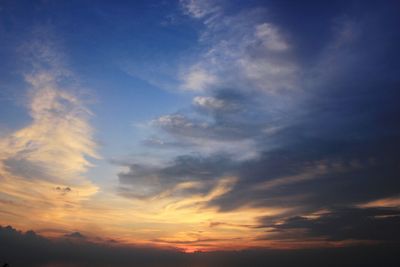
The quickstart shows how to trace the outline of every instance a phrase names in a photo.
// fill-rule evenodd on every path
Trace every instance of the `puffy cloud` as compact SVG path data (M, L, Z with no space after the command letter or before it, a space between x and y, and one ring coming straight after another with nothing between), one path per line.
M184 79L184 83L182 86L183 89L191 90L195 91L200 90L200 91L210 87L211 86L216 85L218 82L218 77L212 73L208 72L207 70L203 68L198 66L193 66L188 72L184 74L183 81Z
M193 103L198 106L203 107L214 109L219 109L224 107L224 102L220 100L216 99L212 97L202 97L198 96L193 99Z

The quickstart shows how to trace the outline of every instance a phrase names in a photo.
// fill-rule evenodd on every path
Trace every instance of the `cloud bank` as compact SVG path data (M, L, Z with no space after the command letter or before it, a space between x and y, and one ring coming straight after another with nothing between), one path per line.
M293 233L292 243L302 240L313 242L337 242L368 239L368 232L382 224L389 231L370 235L370 239L391 242L398 239L396 234L388 236L399 225L397 210L367 209L367 203L386 203L382 199L397 198L400 192L398 158L400 128L396 119L400 114L397 102L399 98L399 61L388 59L398 55L395 44L400 44L400 35L393 25L398 20L388 6L368 4L362 7L342 6L341 12L325 10L324 28L316 30L324 33L316 44L314 37L306 34L299 36L306 24L291 21L283 23L265 7L245 8L239 10L229 9L229 4L221 2L180 1L184 13L202 26L198 39L203 49L182 71L180 88L189 91L194 95L192 103L187 109L155 118L150 124L158 131L156 149L164 150L180 149L181 154L161 164L149 165L134 162L123 165L130 168L119 174L123 196L133 199L140 197L135 192L139 184L146 184L145 195L156 203L160 196L183 200L199 195L207 195L212 185L228 176L235 178L234 186L201 205L200 212L212 209L219 215L247 209L259 209L259 213L250 213L246 224L231 222L227 216L221 221L214 220L211 224L221 229L240 228L255 229L273 227L264 233L253 231L253 238L287 241L286 235ZM373 17L367 16L372 8L379 10ZM264 217L261 211L280 211ZM306 20L311 23L319 23L311 16ZM270 224L260 223L260 217L267 219ZM183 184L191 185L175 192ZM281 13L291 11L287 6ZM337 232L330 232L334 227Z
M11 266L38 266L76 266L80 267L89 266L147 266L151 267L162 266L205 266L209 267L216 266L263 266L270 265L280 267L291 267L298 266L299 262L308 266L340 266L356 266L375 266L383 263L387 266L397 266L399 258L398 247L388 245L384 246L380 245L361 247L352 247L337 249L268 250L222 251L216 252L187 254L172 250L164 250L148 247L131 247L113 243L96 243L79 240L58 239L54 240L46 239L32 231L20 232L11 227L0 227L0 264L7 263Z

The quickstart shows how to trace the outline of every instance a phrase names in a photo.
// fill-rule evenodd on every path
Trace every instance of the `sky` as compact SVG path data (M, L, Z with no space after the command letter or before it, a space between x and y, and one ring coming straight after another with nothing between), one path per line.
M198 266L198 262L218 262L222 259L237 258L236 264L267 256L273 263L288 253L305 260L304 253L315 260L322 250L329 255L351 255L368 252L378 256L395 251L392 247L400 242L400 51L400 3L394 0L376 1L213 0L147 1L24 1L0 0L0 238L4 240L0 261L21 260L20 266L100 266L100 259L94 260L94 253L122 259L108 264L130 267L137 258L152 267L154 254L167 262L175 259L185 266ZM37 249L36 253L26 256L30 264L17 257L22 248ZM193 252L202 252L208 259L186 258Z

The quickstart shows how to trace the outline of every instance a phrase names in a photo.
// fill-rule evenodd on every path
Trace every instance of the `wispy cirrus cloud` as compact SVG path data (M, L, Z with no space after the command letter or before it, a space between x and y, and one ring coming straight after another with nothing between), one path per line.
M187 67L181 74L182 83L181 88L196 91L212 90L216 88L248 88L245 90L259 90L272 93L296 89L300 70L292 51L288 39L274 22L265 22L267 12L262 8L248 10L232 15L226 15L222 6L215 1L209 1L205 7L203 1L182 1L182 5L188 14L204 23L204 30L201 34L201 41L206 47L192 66Z
M14 212L18 216L8 216L11 221L20 220L19 216L25 217L35 208L36 215L33 221L39 222L51 216L57 217L64 212L66 207L77 208L82 200L87 199L99 190L84 174L91 165L88 159L98 157L96 150L97 145L93 139L93 129L89 123L90 113L85 104L78 96L79 89L72 73L66 66L62 54L57 49L56 42L46 27L36 27L32 34L32 42L22 45L19 50L21 56L26 64L23 75L28 88L27 108L31 121L25 126L10 133L0 137L0 173L3 186L0 190L0 197L23 205L15 206ZM6 204L0 208L3 211L8 209Z
M211 1L207 0L206 1L186 0L181 0L180 3L184 13L198 19L203 18L212 14L218 14L221 10L219 6L218 5L217 6L215 1Z

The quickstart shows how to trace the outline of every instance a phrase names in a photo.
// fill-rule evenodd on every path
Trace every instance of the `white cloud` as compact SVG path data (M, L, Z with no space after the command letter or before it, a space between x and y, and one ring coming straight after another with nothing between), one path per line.
M88 156L96 157L95 144L92 138L92 130L88 122L88 111L79 100L72 94L58 88L54 77L45 71L32 76L28 76L27 80L32 86L29 110L32 120L31 124L1 139L1 145L7 153L2 153L2 158L12 158L31 162L32 166L36 166L45 169L47 174L57 180L70 179L75 178L85 171L90 165L85 157Z
M30 87L27 109L31 118L29 124L16 131L8 133L0 137L0 178L2 182L0 194L16 201L28 202L35 206L38 221L43 214L44 221L49 214L49 208L71 206L77 205L82 200L87 198L96 193L99 188L83 175L91 165L87 157L97 157L96 150L96 144L93 139L93 130L89 122L90 112L75 92L79 91L73 80L72 73L63 65L62 58L55 50L55 45L49 45L43 36L39 35L32 43L32 47L28 44L23 46L23 54L31 67L24 79ZM61 193L55 188L69 188L68 194ZM33 48L37 52L34 57L29 57L29 52ZM24 213L25 206L21 206L19 212Z
M203 90L218 83L218 77L202 68L203 67L194 66L186 73L182 75L183 84L181 86L183 89L196 91Z
M274 93L285 93L289 90L292 90L296 88L296 83L297 79L296 75L298 71L297 66L290 62L269 62L264 59L260 59L248 57L242 57L244 58L238 59L237 63L240 67L242 74L246 79L250 85L263 91L263 92Z
M175 114L173 115L164 115L152 121L152 124L156 126L171 128L176 128L174 127L181 128L190 128L194 126L194 123L189 120L184 116L179 114Z
M289 45L285 41L281 35L276 27L270 23L263 23L261 24L256 26L255 31L255 36L260 40L261 40L264 46L265 47L270 50L279 51L283 51L288 49Z
M198 19L203 18L208 15L215 13L219 11L219 6L215 5L214 1L206 0L181 0L180 2L185 14L186 14Z
M192 65L187 66L181 73L181 88L189 90L206 91L221 88L232 88L247 91L260 91L264 93L277 93L295 89L298 76L299 68L293 56L291 46L278 26L266 20L265 14L259 10L244 11L234 15L224 15L221 7L217 17L204 19L200 16L196 17L203 21L204 29L201 33L200 43L207 48L197 58Z
M200 107L213 110L224 109L227 105L228 104L224 101L213 97L205 96L198 96L193 99L193 104Z

